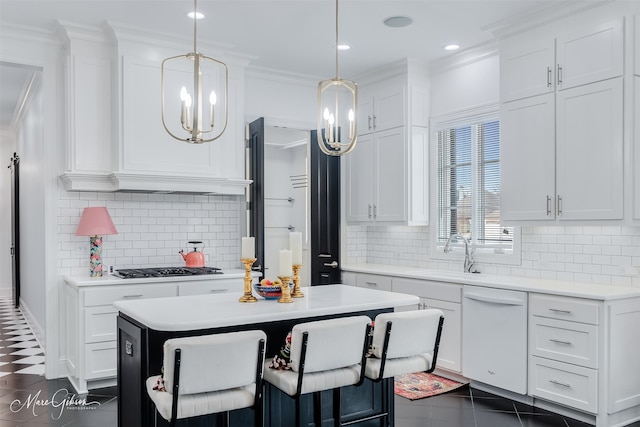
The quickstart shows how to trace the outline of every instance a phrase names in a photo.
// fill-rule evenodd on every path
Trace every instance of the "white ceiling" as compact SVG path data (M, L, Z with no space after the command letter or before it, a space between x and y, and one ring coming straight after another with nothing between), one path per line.
M564 3L589 2L587 0L340 0L340 43L349 43L353 49L340 53L340 77L353 79L365 72L402 58L412 58L430 62L451 54L442 49L445 44L458 43L464 50L489 41L494 37L487 29L496 24ZM236 52L254 58L248 66L282 70L324 79L335 76L335 2L331 0L199 0L198 10L205 13L206 19L198 21L198 40L230 47ZM192 0L0 0L0 38L4 27L11 25L25 25L53 31L57 20L99 27L107 21L176 36L185 41L185 51L190 50L194 23L185 14L194 8ZM0 127L5 126L12 116L16 100L6 100L21 83L19 69L0 66ZM413 25L403 28L388 28L381 22L392 15L406 15L413 19Z

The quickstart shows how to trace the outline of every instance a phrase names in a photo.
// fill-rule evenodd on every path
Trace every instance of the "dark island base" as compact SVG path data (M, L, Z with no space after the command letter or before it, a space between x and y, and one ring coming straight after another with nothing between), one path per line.
M373 319L379 313L392 311L392 309L351 313L346 313L339 316L326 316L228 327L182 332L157 331L150 329L121 313L118 318L118 427L141 427L154 425L155 411L146 391L145 382L148 377L160 373L162 365L162 344L170 338L257 329L262 329L267 335L266 359L273 357L283 344L287 333L297 323L364 314ZM393 379L388 379L377 383L367 380L359 387L351 386L342 388L341 395L342 423L347 423L354 420L364 420L351 424L359 427L384 425L382 419L374 417L385 412L389 412L389 426L393 426ZM295 426L295 408L294 400L271 385L266 384L264 398L264 425L269 427ZM223 419L219 414L178 421L177 426L224 426ZM252 426L254 421L254 412L250 408L231 412L230 426L237 427ZM313 395L306 395L301 397L301 426L313 426ZM322 415L323 425L333 425L333 391L324 391L322 395ZM157 426L168 426L168 422L158 415Z

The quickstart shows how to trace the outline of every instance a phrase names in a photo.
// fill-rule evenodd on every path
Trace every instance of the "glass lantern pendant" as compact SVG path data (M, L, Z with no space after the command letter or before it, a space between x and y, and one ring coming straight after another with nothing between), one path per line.
M355 149L357 142L357 132L356 111L358 100L358 92L357 83L338 77L338 0L336 2L336 77L318 82L318 101L317 134L319 148L327 155L340 156L349 153Z
M197 0L194 0L194 33L193 52L163 59L161 69L161 100L162 122L165 129L170 136L178 140L190 143L197 144L214 141L220 137L226 129L228 121L228 69L225 63L199 53L196 44L197 22L196 14L197 10ZM165 104L165 92L171 93L172 98L169 104ZM165 115L174 116L175 120L168 123ZM223 99L224 105L220 108L218 101L219 97Z

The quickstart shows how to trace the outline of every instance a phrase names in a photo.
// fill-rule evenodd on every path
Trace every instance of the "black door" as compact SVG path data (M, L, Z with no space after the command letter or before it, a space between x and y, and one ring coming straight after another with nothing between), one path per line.
M341 274L339 266L340 256L340 158L336 156L330 156L323 154L317 143L317 131L312 129L310 143L310 179L311 189L310 193L311 201L310 227L311 241L310 246L311 254L311 285L341 283Z
M19 306L20 294L20 256L19 233L19 172L19 157L15 152L10 160L9 168L11 171L11 244L10 251L12 259L12 275L13 297L14 306L17 308Z
M249 236L254 236L256 248L255 249L256 261L253 266L253 271L260 271L263 277L266 277L264 273L265 258L264 225L264 118L260 118L249 124L248 154L249 164L247 168L247 179L253 180L247 195Z

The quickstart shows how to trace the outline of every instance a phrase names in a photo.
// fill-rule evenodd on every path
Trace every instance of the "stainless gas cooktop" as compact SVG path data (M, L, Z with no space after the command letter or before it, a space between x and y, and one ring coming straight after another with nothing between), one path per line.
M164 277L187 276L201 275L222 274L221 268L209 267L157 267L155 268L121 269L114 272L114 276L125 279L153 277Z

